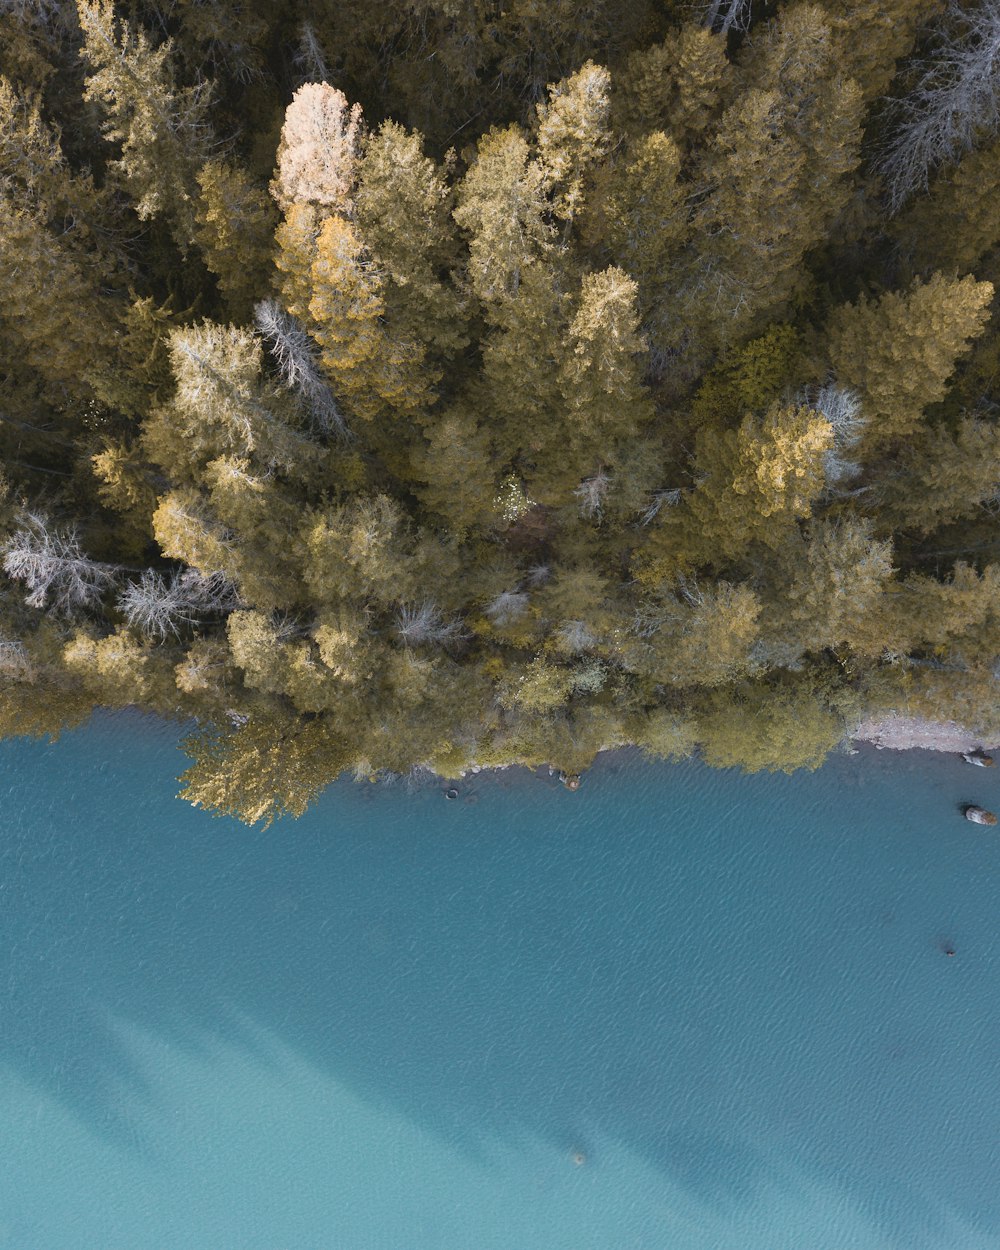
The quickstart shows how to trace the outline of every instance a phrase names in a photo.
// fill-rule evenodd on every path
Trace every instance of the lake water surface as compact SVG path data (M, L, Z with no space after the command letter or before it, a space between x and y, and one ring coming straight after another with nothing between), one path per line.
M1000 836L962 821L955 805L967 799L1000 809L1000 776L927 753L841 755L815 775L755 778L613 756L592 770L578 794L523 774L467 780L450 803L440 789L338 784L307 817L262 831L207 817L176 800L176 731L135 717L105 718L55 744L0 744L0 1247L36 1250L995 1250L1000 1244Z

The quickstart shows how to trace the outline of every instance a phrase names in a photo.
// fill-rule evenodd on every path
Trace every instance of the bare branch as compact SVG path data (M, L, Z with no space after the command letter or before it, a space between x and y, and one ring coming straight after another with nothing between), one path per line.
M592 647L597 640L595 636L585 622L578 620L570 620L562 623L555 633L558 644L562 650L575 654L585 651Z
M221 571L205 576L192 569L174 572L169 579L156 571L146 569L138 581L129 583L118 598L117 605L131 627L161 639L179 635L182 626L193 626L203 615L231 611L239 605L239 598L232 583Z
M397 616L397 633L407 646L429 643L443 644L457 639L461 633L461 623L455 620L446 621L433 603L426 602L418 606L402 606Z
M799 393L795 402L811 408L827 419L833 430L834 444L824 455L824 468L827 484L833 487L857 477L862 470L852 456L866 425L866 419L862 413L860 396L849 388L827 383L816 389L807 388Z
M731 30L744 31L748 29L751 17L751 0L711 0L703 6L701 24L709 29L725 35Z
M24 601L33 608L49 607L68 615L94 606L117 579L118 566L92 561L82 553L75 528L62 532L52 527L44 514L25 511L20 514L18 526L2 545L4 569L10 578L24 582L28 592Z
M690 580L682 573L677 580L677 593L692 607L697 607L703 605L705 601L705 594L701 589L696 578L692 577Z
M602 467L596 474L580 483L573 493L579 500L579 508L581 516L585 518L599 518L602 512L603 502L611 484L611 479Z
M314 345L303 327L274 300L265 300L256 305L254 317L256 327L275 361L287 388L296 391L303 399L308 409L314 430L324 435L335 434L343 438L348 432L346 423L328 386L322 377L316 362Z
M652 502L642 515L640 523L645 526L651 524L664 506L675 506L681 502L683 491L679 487L657 491L652 494Z
M528 593L513 590L503 592L495 597L484 609L484 613L493 625L502 628L513 623L522 617L527 610L529 602Z
M972 148L981 135L995 133L1000 125L1000 0L987 0L979 9L965 10L952 0L948 15L951 26L934 52L915 90L897 105L899 124L877 165L886 182L890 209L895 214L914 191L928 186L930 172L940 164L954 161Z
M298 47L293 60L301 75L301 83L328 83L330 73L322 46L311 23L305 21L300 24Z

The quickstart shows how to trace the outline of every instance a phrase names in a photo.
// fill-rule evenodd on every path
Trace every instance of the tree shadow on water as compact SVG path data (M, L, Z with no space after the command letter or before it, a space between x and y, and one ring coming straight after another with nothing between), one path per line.
M942 1207L977 1229L1000 1235L1000 1196L993 1153L999 1113L996 1051L1000 1007L986 991L990 967L943 958L932 939L919 946L905 923L882 924L893 878L864 877L870 846L803 828L796 780L739 781L690 769L639 772L619 762L575 796L528 779L468 782L482 800L474 806L445 801L436 788L371 792L339 785L309 817L262 831L211 820L172 800L171 752L139 740L108 773L91 771L102 742L73 750L8 749L10 818L2 849L5 1007L0 1026L3 1059L121 1149L155 1156L155 1144L121 1108L137 1104L158 1115L157 1095L114 1033L113 1021L125 1019L172 1046L198 1049L206 1035L252 1049L256 1043L239 1021L251 1020L372 1105L393 1108L479 1160L493 1143L531 1133L566 1151L590 1152L589 1135L621 1142L707 1209L738 1217L766 1187L782 1183L782 1158L842 1190L901 1244L921 1246ZM995 906L995 886L961 884L963 899L940 899L942 868L922 845L903 868L896 909L938 906L930 925L982 924ZM949 1022L972 1001L979 1021L956 1048ZM838 802L861 809L874 796L837 790Z

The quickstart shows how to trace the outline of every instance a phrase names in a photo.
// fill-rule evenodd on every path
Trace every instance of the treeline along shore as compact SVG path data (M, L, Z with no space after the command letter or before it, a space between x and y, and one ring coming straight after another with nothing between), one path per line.
M197 805L252 821L302 811L332 778L523 763L579 773L600 749L631 743L668 760L698 751L712 765L781 770L815 767L847 734L896 714L965 726L975 742L1000 741L1000 413L992 389L1000 362L995 292L1000 264L1000 2L610 0L488 3L267 0L25 2L3 7L0 38L0 734L50 735L96 709L135 706L195 724L184 794Z

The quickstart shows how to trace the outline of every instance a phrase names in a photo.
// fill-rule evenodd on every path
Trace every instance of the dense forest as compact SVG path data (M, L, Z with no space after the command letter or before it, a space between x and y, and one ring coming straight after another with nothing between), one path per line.
M709 763L752 770L814 767L863 716L902 709L1000 732L1000 412L991 392L1000 357L994 290L1000 264L1000 2L640 0L125 0L0 0L0 735L53 735L99 708L137 706L191 725L186 797L250 821L298 811L345 769L362 778L525 762L579 773L600 749L631 743L665 759L699 751Z

